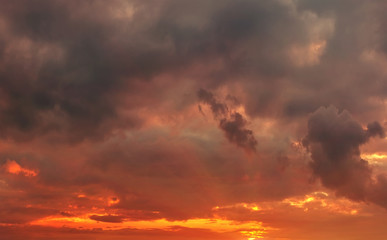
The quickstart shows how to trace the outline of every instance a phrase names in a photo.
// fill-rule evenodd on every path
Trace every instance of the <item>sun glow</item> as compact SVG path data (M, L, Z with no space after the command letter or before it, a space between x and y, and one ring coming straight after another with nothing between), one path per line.
M222 206L217 206L212 209L212 210L216 211L217 210L227 209L238 208L243 208L247 209L251 211L258 211L260 210L259 206L253 203L237 203L237 204Z
M151 220L147 221L143 220L136 221L132 220L124 220L121 222L106 222L93 220L90 217L98 214L94 213L90 213L74 217L52 216L43 218L29 223L32 225L56 227L62 227L64 226L73 228L92 229L99 228L105 230L136 229L147 230L154 229L158 229L166 231L175 231L175 227L182 227L196 229L204 229L219 233L227 233L238 232L243 236L250 238L248 239L263 238L263 236L270 228L262 226L262 222L250 221L243 221L243 222L224 219L218 219L214 218L208 219L190 219L182 221L171 221L164 219Z
M252 231L241 231L241 233L247 237L248 237L248 240L262 239L263 238L263 234L267 233L264 231L254 230Z
M367 159L377 160L382 159L387 159L387 155L385 154L379 153L376 153L372 154L362 154L361 157Z
M384 164L382 163L387 161L387 155L384 153L374 153L372 154L363 154L362 153L361 158L367 160L370 164L377 165Z

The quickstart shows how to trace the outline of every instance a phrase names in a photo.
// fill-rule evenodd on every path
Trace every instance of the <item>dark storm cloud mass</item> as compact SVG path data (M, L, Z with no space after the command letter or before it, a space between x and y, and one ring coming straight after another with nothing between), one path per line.
M257 143L252 130L246 129L247 122L241 114L237 112L231 112L225 103L218 102L212 93L207 91L203 89L199 89L198 94L199 100L204 103L209 105L216 119L219 120L219 127L224 131L225 135L230 142L234 143L238 146L247 150L248 151L255 151ZM201 108L199 104L199 111Z
M163 73L194 75L183 71L198 63L207 65L198 84L210 89L232 82L234 78L244 78L239 81L246 94L245 102L247 113L253 116L275 117L282 113L285 117L302 117L321 106L332 103L360 114L366 105L372 105L376 111L379 106L367 100L370 94L383 95L377 91L385 86L380 75L366 62L359 61L359 57L379 46L377 41L382 32L375 28L379 15L374 18L368 17L375 8L375 3L343 1L339 4L329 1L322 3L311 1L300 1L298 5L290 1L226 1L209 3L205 1L111 1L108 6L100 1L53 1L35 0L31 1L4 2L1 13L2 21L1 82L0 88L2 95L0 126L3 137L22 139L55 131L62 133L72 131L72 139L99 138L116 128L128 128L138 126L142 121L135 116L123 116L119 110L123 100L137 103L127 106L129 110L156 104L163 100L161 96L142 101L135 100L148 93L138 83L152 84L152 79ZM314 44L322 44L321 53L314 52ZM367 29L374 29L369 38L364 36ZM358 28L347 29L358 22L363 22ZM368 84L370 77L375 79L375 84ZM221 68L211 65L215 62L221 63ZM338 65L341 70L336 72L334 65ZM353 85L352 89L345 88L349 84ZM340 77L342 85L336 82Z
M137 83L145 80L150 85L153 78L162 73L180 72L194 64L207 62L208 68L203 85L213 88L229 80L231 76L245 75L249 77L274 80L292 70L292 62L288 53L288 46L301 45L309 41L306 23L297 16L292 7L280 1L225 1L221 3L208 3L204 1L151 1L147 2L133 1L111 1L107 8L105 3L98 1L91 2L34 0L30 1L5 2L2 7L1 15L3 29L1 59L3 67L0 72L1 82L0 89L3 96L0 123L3 137L22 139L54 131L64 132L72 131L71 139L98 138L120 126L129 128L140 124L141 120L134 117L123 118L117 109L122 103L123 98L141 98L143 89ZM253 106L249 103L251 113L259 112L264 113L279 93L276 86L256 86L259 90L257 95L258 99L249 99L258 102ZM152 102L140 101L138 105L128 106L132 109L148 104L154 104L162 98ZM211 69L212 61L220 61L223 67ZM119 17L126 11L133 11L127 18Z
M64 218L92 212L91 205L108 212L90 215L91 219L103 222L120 222L129 219L184 219L213 217L211 209L216 206L265 201L277 201L316 190L317 186L307 182L310 174L320 179L324 186L350 199L371 202L387 208L387 175L377 175L368 162L361 158L360 147L386 136L381 123L386 122L387 62L386 4L382 1L247 0L197 1L188 0L142 1L11 0L1 2L0 13L0 130L1 164L10 159L38 172L34 178L4 171L0 173L0 218L3 223L22 223L61 213ZM304 144L311 154L310 167L306 163L303 149L294 150L292 144L306 135ZM206 120L195 108L199 101L199 112L204 113L204 105L208 106L216 122ZM319 108L330 104L349 111L338 112L334 107ZM117 197L118 202L109 206L105 203ZM253 154L236 151L235 145L244 150ZM68 207L69 203L78 209Z
M108 28L96 19L90 19L86 14L82 20L76 11L71 11L72 4L61 1L27 1L15 3L5 3L2 8L2 14L6 27L5 43L9 53L1 55L4 67L1 72L1 83L0 87L5 96L5 103L2 107L1 127L3 137L15 137L32 134L41 134L51 130L72 131L75 138L87 136L91 137L98 132L98 128L106 117L114 117L115 112L110 99L108 93L117 83L121 70L114 69L117 62L110 54L113 50L107 39L110 35ZM12 52L12 45L16 42L27 46L19 52ZM10 55L17 55L11 59ZM41 51L47 51L41 55Z
M308 135L304 138L303 143L311 153L312 160L311 165L314 175L320 178L324 186L336 190L337 194L345 196L355 200L371 201L386 207L387 198L385 194L387 187L385 180L386 176L380 175L376 181L371 180L372 170L367 161L360 158L360 146L368 142L371 137L379 136L384 137L384 130L378 122L374 122L367 125L367 129L363 129L361 125L346 111L339 112L335 107L331 106L327 108L322 107L310 116L308 123ZM373 190L377 188L377 192L382 193L378 196L373 196Z

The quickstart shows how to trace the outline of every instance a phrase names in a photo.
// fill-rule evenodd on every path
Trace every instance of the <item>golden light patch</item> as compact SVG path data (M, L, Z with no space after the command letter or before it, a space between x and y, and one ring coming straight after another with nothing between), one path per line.
M239 208L243 208L247 209L251 211L259 211L260 209L258 205L254 203L237 203L237 204L222 206L217 206L211 209L217 211L215 210L228 209Z
M120 200L116 197L112 197L108 199L108 206L111 206L116 204L120 202Z
M382 159L387 159L387 155L385 154L379 153L376 153L372 154L362 154L361 156L362 158L375 160Z
M361 158L366 160L371 164L375 165L379 165L386 161L387 161L387 155L383 153L375 153L371 154L363 154L362 153Z
M336 198L331 196L325 192L315 192L305 196L301 198L298 197L285 199L282 202L291 206L303 209L306 212L310 210L319 210L328 211L334 213L346 215L354 215L358 214L359 209L358 203L355 203L347 199Z
M126 220L117 223L113 222L108 222L96 221L89 218L93 215L99 215L96 213L89 213L83 215L71 217L55 216L46 217L32 222L29 224L34 225L56 227L60 227L65 226L73 228L91 229L98 228L106 230L116 230L128 228L132 228L144 230L157 229L168 231L173 231L177 228L175 226L196 229L204 229L219 233L226 233L239 232L243 237L247 237L250 239L254 239L263 238L264 234L269 230L275 230L270 228L262 226L262 222L252 221L242 222L223 219L212 218L210 219L190 219L182 221L169 221L165 219L151 220L148 221L144 220L136 221L130 220Z
M252 231L240 231L240 233L241 233L245 236L246 236L248 240L262 239L264 234L267 232L264 231L254 230Z
M251 231L241 231L241 232L244 236L248 237L248 240L252 240L265 238L262 236L267 232L258 230L253 230Z

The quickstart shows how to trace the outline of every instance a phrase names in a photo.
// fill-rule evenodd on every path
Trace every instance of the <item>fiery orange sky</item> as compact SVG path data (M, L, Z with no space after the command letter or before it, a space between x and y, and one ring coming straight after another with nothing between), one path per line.
M332 240L387 239L387 138L385 131L387 124L387 6L386 1L339 0L224 0L220 1L190 0L94 0L88 1L66 0L10 0L1 2L0 11L0 239L9 240L182 240Z

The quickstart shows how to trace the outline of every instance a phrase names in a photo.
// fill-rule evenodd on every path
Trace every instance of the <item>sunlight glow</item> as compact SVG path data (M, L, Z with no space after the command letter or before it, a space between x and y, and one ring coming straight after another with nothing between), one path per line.
M337 199L333 196L328 195L326 192L315 192L309 195L305 195L303 198L294 197L296 198L289 198L282 201L282 202L291 206L303 209L306 212L310 210L325 210L329 211L333 213L348 215L358 215L358 208L357 204L349 200L345 199Z
M361 158L366 160L371 164L375 165L379 165L386 161L387 159L387 155L383 153L375 153L371 154L363 154L362 153Z
M158 229L168 231L174 231L175 226L197 229L206 229L218 233L237 232L241 233L241 235L252 238L262 238L269 228L263 227L261 222L251 221L242 222L223 219L190 219L183 221L170 221L163 219L144 221L146 220L136 221L130 220L116 223L114 222L107 222L97 221L90 219L90 216L97 215L93 213L89 213L81 216L72 217L54 216L46 217L32 222L29 224L34 225L56 227L61 227L63 226L75 228L89 229L100 228L106 230L116 230L128 228L143 229L141 230Z
M215 211L217 210L226 209L239 208L243 208L247 209L251 211L258 211L260 210L259 206L253 203L237 203L237 204L222 206L217 206L211 209Z
M375 160L380 159L387 159L387 155L385 154L377 153L373 153L375 154L362 154L361 156L362 158Z

